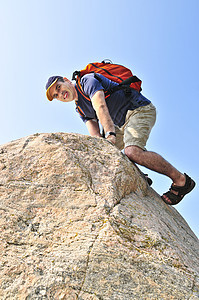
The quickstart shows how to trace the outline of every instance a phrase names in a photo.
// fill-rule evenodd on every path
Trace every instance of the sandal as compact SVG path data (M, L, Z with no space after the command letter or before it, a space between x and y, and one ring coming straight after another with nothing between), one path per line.
M144 177L146 180L149 186L151 186L153 182L151 178L148 177L148 174L141 173L145 176Z
M175 205L179 203L183 198L183 197L191 191L195 186L195 182L185 173L184 172L185 178L185 185L183 186L179 186L171 185L171 186L168 192L164 193L161 197L166 204L171 205ZM169 197L169 201L167 200L163 197L165 195L168 199ZM172 191L178 192L176 193L178 194L173 193Z

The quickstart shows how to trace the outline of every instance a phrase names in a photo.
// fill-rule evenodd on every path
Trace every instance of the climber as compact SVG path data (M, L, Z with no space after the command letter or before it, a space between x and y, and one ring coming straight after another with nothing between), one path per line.
M134 89L128 89L126 93L123 89L116 91L107 98L105 96L105 91L119 84L108 79L99 73L96 79L95 73L85 74L81 79L81 89L77 89L77 84L74 84L69 80L60 76L53 76L49 78L46 87L46 94L49 101L56 99L63 102L75 101L76 105L76 110L80 115L81 119L85 122L91 136L101 137L99 122L104 130L106 139L117 146L119 149L123 149L128 158L135 163L167 176L172 180L172 184L168 192L164 193L162 196L163 201L169 205L174 205L179 203L187 193L188 193L195 187L195 182L185 172L184 174L179 171L161 156L154 152L146 150L145 146L152 128L154 126L156 118L156 110L153 104L139 92Z

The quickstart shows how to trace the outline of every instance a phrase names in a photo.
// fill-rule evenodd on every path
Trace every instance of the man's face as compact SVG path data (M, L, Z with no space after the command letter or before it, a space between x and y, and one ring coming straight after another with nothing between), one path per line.
M76 90L74 86L68 79L64 79L64 82L58 80L49 90L50 95L54 98L52 99L56 99L63 102L69 102L74 100L77 98L77 94Z

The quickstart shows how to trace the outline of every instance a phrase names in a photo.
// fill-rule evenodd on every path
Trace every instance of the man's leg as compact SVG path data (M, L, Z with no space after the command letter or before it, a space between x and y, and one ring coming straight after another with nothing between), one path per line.
M184 186L185 182L185 175L180 172L161 156L158 154L154 152L149 151L145 151L139 147L137 146L129 146L125 148L125 153L128 157L129 159L138 164L146 167L147 168L167 176L172 180L174 185L180 186Z
M162 195L163 200L168 204L174 205L179 203L185 195L191 191L195 186L194 180L190 178L187 174L183 174L180 172L161 156L154 152L146 151L141 148L137 146L127 146L125 149L125 153L129 158L131 160L138 164L139 164L159 173L167 176L172 179L173 183L171 186L170 191Z
M162 197L167 204L171 204L173 205L178 203L181 201L185 194L189 193L195 186L195 182L187 175L180 172L160 155L154 152L146 151L145 146L149 136L151 130L155 122L156 115L155 108L152 104L146 106L127 113L126 122L124 128L124 135L125 153L131 161L164 175L168 176L173 182L173 183L169 192L163 194Z

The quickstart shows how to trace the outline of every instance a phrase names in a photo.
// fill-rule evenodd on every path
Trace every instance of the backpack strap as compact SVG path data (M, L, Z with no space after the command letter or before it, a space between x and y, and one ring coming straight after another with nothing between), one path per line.
M72 76L72 80L73 80L77 81L77 77L80 77L80 71L76 71L74 72L73 72Z
M112 88L106 91L105 90L105 94L109 94L109 96L113 93L117 91L122 89L125 90L125 94L127 95L131 92L129 91L133 88L130 87L131 83L140 82L140 79L136 76L132 76L128 78ZM101 77L96 73L94 73L94 77L100 82L102 81ZM140 90L141 92L141 89Z
M76 86L78 90L81 94L86 100L91 101L91 99L89 98L87 94L85 94L82 88L80 81L81 78L77 75L76 78ZM107 91L104 90L105 95L105 99L107 99L111 94L109 90ZM101 80L101 77L100 79L98 75L96 78L96 79ZM94 74L96 75L95 72Z
M78 75L76 78L76 86L81 95L85 98L86 98L86 100L90 101L92 100L88 97L89 96L85 94L82 88L80 81L80 77Z
M79 116L85 117L85 115L81 108L78 104L78 101L77 100L75 101L76 105L76 111L81 115Z

